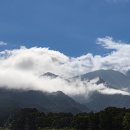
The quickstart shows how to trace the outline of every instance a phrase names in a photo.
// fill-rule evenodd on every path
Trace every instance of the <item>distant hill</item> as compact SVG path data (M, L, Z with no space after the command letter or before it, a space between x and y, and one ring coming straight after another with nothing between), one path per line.
M106 95L95 92L95 94L94 92L92 96L91 94L91 97L85 102L84 103L89 109L94 111L98 111L102 110L107 107L117 107L124 108L122 107L130 108L130 96L117 94L113 95Z
M64 94L64 93L60 91L52 93L45 93L38 91L30 91L16 90L12 90L2 89L1 87L0 92L0 117L4 116L10 112L16 110L20 108L36 108L41 111L48 112L69 112L76 113L86 111L88 110L85 106L78 103L68 96Z
M126 74L126 76L130 78L130 70L128 70Z

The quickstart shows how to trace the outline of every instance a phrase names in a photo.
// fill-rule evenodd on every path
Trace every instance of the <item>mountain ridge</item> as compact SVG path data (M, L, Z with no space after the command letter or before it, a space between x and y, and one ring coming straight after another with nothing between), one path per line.
M41 111L48 112L70 112L75 113L88 111L88 108L84 105L80 104L70 97L66 95L62 92L58 91L58 92L51 93L47 93L39 91L29 90L18 90L12 89L14 90L8 89L6 89L0 88L0 113L1 117L12 111L17 109L24 108L36 108Z
M103 70L98 70L91 72L85 74L80 76L74 77L76 78L80 78L82 81L87 80L91 80L97 77L99 77L103 80L110 86L116 89L120 89L127 88L130 90L130 78L125 75L122 73L118 71L112 70L105 70L101 69Z

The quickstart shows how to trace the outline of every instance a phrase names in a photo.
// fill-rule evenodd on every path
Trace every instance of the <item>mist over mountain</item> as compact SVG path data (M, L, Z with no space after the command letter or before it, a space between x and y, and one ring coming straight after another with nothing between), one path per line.
M76 100L76 101L81 103L87 106L87 108L88 108L92 111L100 111L107 107L117 107L124 108L122 107L130 108L130 102L129 104L130 96L124 95L119 94L109 95L102 94L97 92L98 93L94 92L96 93L91 94L87 100L82 96L77 97L77 96L73 98Z
M89 98L89 100L85 100L81 99L83 100L80 99L80 103L81 102L87 106L90 110L94 111L98 111L102 110L107 107L115 107L124 108L122 107L130 108L130 101L129 103L130 99L130 96L126 95L117 94L111 95L106 95L99 93L96 92L92 94Z
M71 78L67 80L62 78L62 79L57 75L54 74L50 72L46 73L41 76L44 80L48 80L48 82L53 80L60 81L58 80L63 80L65 85L67 83L66 87L70 87L70 90L73 91L74 87L80 90L81 85L83 90L78 93L73 95L71 92L68 97L64 92L66 91L48 92L44 92L39 90L39 91L31 89L28 90L24 89L16 89L14 88L10 89L4 88L4 87L0 89L0 104L1 104L0 108L1 116L11 112L12 111L22 108L36 108L42 111L47 112L70 112L75 113L87 111L98 111L104 109L104 108L109 106L122 107L130 107L130 102L129 104L130 97L128 92L127 94L127 91L122 90L121 86L117 87L118 85L118 81L122 82L120 84L127 82L125 81L129 81L127 77L121 73L113 70L100 70L89 73L87 73L83 75L77 77ZM125 84L123 85L127 85L129 84Z
M130 85L130 79L128 75L130 68L129 56L130 45L119 42L115 42L112 38L108 37L103 38L98 38L96 43L102 46L106 49L112 50L112 52L104 56L100 55L94 55L90 53L83 55L79 57L70 57L62 53L57 51L51 50L47 48L34 47L30 48L22 47L20 49L6 50L0 52L0 89L2 89L0 92L1 100L0 100L3 105L1 105L1 110L6 110L8 103L10 109L15 109L19 107L36 107L45 111L52 111L56 112L65 111L77 112L90 109L95 111L100 110L108 106L129 107ZM3 91L4 88L7 91Z
M110 92L111 93L112 93L111 88L116 90L120 90L129 91L130 89L130 78L122 73L118 72L119 71L109 70L98 70L96 71L92 71L94 72L87 73L83 75L74 77L74 79L79 78L82 80L80 81L87 81L92 83L93 84L101 85L101 84L105 86L109 89L107 93L107 94L103 93L100 93L100 91L96 91L90 94L88 99L86 99L81 95L78 97L75 96L75 100L76 100L83 103L84 104L89 108L92 110L97 111L103 110L105 108L110 106L119 107L125 107L129 108L130 106L129 99L130 101L130 95L123 95L119 93L112 94L108 94Z
M125 75L122 73L118 71L110 70L98 70L96 71L92 71L94 72L87 73L78 77L82 78L80 79L83 80L91 80L97 77L101 77L99 78L102 79L108 86L113 88L120 89L128 88L130 91L130 78Z

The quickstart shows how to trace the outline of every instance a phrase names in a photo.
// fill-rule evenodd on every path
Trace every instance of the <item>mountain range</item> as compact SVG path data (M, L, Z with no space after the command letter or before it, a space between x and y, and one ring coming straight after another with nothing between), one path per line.
M83 75L74 77L75 78L79 78L83 81L85 81L87 80L91 82L92 80L97 79L97 81L95 82L97 85L102 84L107 87L110 88L117 90L123 90L123 91L127 90L129 93L130 89L130 78L126 75L120 72L112 70L99 70L95 71L92 72L88 73L87 73ZM115 94L104 94L97 92L95 92L91 94L88 100L84 99L81 96L80 99L76 98L76 99L84 104L91 110L95 111L99 111L105 108L110 106L119 107L125 107L129 108L130 106L130 97L129 95Z
M130 97L129 95L117 94L104 94L97 91L93 92L89 97L88 99L84 98L83 97L82 95L74 96L69 96L60 91L50 93L46 92L31 90L22 90L10 89L6 89L3 87L4 88L0 88L0 113L1 117L4 116L12 111L16 110L20 108L36 108L40 110L40 111L49 112L69 112L76 113L80 112L97 111L104 109L106 107L112 106L119 107L125 107L129 108L130 106ZM94 83L97 85L103 84L106 87L110 88L129 92L130 88L130 77L121 73L117 71L111 70L97 70L86 74L74 77L72 79L66 79L68 80L65 79L66 82L73 80L80 79L81 81L85 81L90 82L96 78L99 79ZM57 75L49 72L42 75L40 76L44 77L55 78L59 77L60 78L61 77Z

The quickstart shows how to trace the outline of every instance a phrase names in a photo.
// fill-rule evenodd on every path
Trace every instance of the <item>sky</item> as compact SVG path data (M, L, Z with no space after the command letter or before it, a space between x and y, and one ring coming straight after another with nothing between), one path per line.
M39 47L48 47L52 50L60 51L66 55L72 57L76 57L87 54L87 53L91 53L95 55L104 55L110 52L110 50L105 49L101 46L97 45L96 42L98 38L102 38L108 36L113 37L114 40L120 40L128 44L130 43L130 0L20 0L1 0L0 3L0 51L7 49L13 49L18 48L21 46L25 46L29 48L36 46Z
M109 88L103 84L97 85L87 81L82 81L79 79L69 82L65 79L70 79L73 77L97 70L103 69L108 70L110 69L118 71L125 74L130 70L130 21L130 0L0 0L0 87L20 89L25 89L38 90L50 92L58 91L62 91L66 94L71 95L76 95L80 94L87 95L90 91L93 92L97 91L104 94L117 94L130 95L130 92L118 89ZM55 79L41 77L45 72L50 72L60 76Z

